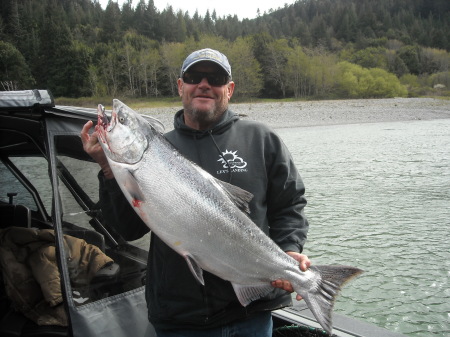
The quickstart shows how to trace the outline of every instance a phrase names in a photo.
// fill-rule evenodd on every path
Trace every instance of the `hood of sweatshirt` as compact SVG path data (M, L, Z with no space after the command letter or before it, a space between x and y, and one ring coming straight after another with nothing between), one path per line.
M201 138L210 135L217 135L221 134L231 127L239 118L238 114L235 113L228 109L224 113L219 121L213 128L206 130L196 130L191 128L185 124L184 119L184 109L178 111L175 115L174 120L174 128L178 131L184 134L193 136L197 138Z

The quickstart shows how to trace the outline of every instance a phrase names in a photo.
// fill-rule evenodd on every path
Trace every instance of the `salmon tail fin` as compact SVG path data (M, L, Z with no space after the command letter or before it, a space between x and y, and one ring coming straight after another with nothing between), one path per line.
M309 270L317 276L314 280L314 284L309 290L303 297L309 308L319 323L327 333L331 335L332 331L332 313L335 299L344 284L353 278L361 274L363 271L357 268L348 266L312 266Z

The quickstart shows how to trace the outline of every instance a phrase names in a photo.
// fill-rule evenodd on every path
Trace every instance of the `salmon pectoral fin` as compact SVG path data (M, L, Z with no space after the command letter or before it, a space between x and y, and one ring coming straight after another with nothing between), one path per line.
M124 181L124 186L127 192L128 192L132 199L138 201L143 202L145 201L145 197L143 192L140 187L140 185L136 178L131 170L127 170L126 173Z
M203 271L201 267L200 267L192 256L188 254L185 254L184 257L187 263L189 268L193 275L200 284L204 286L205 284L203 276Z

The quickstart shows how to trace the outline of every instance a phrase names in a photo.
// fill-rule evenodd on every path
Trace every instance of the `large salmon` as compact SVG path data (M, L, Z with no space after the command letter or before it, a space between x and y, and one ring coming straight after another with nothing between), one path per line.
M362 272L359 268L344 266L313 266L305 272L300 271L298 262L280 249L247 215L251 194L237 187L218 180L184 157L162 136L163 126L155 119L147 120L118 100L114 98L111 119L106 116L103 106L99 105L97 130L100 141L116 179L127 199L142 219L155 234L169 246L184 257L193 275L203 285L203 269L231 282L240 303L244 306L272 291L271 281L282 279L290 281L295 291L302 296L318 321L327 332L331 334L332 326L331 316L335 297L343 283Z

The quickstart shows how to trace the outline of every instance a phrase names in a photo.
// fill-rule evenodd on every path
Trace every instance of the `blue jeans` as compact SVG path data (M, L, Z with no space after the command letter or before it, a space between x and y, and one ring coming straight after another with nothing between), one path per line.
M269 311L257 313L257 314L248 319L240 320L218 328L203 330L188 330L184 329L174 330L162 330L156 329L157 337L271 337L273 326L271 312Z

